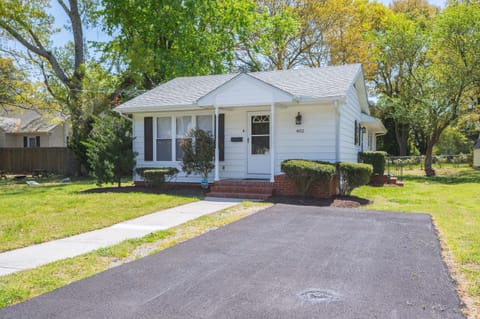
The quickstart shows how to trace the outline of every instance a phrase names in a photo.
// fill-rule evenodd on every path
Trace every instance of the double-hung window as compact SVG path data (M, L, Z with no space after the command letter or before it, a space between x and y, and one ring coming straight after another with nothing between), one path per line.
M203 130L213 136L213 116L211 115L197 115L196 118L196 128L199 129Z
M175 159L178 161L182 161L184 153L182 148L181 145L182 140L184 139L193 127L192 118L192 116L177 116L176 119L176 155Z
M182 140L187 137L187 134L195 127L203 130L213 135L213 115L199 115L195 116L187 116L165 117L156 117L156 161L182 161L184 154L181 145Z
M172 161L172 124L171 117L157 117L157 127L156 150L156 157L157 161Z

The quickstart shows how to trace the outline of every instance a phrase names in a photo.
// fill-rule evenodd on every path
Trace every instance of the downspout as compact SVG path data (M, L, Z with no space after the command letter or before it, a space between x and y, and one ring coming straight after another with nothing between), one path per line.
M219 130L219 108L216 102L216 100L214 105L215 115L215 160L214 177L214 181L219 181Z
M341 143L340 134L340 107L341 107L337 99L336 101L335 99L334 103L336 115L336 141L335 145L336 149L335 151L336 157L336 162L340 162L340 141Z

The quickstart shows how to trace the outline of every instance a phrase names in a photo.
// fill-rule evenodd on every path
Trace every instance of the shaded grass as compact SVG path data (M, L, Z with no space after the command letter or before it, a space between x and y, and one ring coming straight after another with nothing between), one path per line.
M417 172L404 176L405 187L373 187L367 186L354 190L354 195L372 200L373 204L365 207L368 209L431 214L435 224L439 231L443 246L452 255L456 270L460 272L462 289L473 301L472 306L480 308L480 171L467 168L447 168L437 170L439 176L432 178L423 177Z
M153 233L137 239L131 239L110 247L102 248L90 253L52 263L36 268L0 277L0 308L14 304L53 290L71 283L88 277L110 268L162 250L216 228L233 222L254 213L271 205L271 204L245 202L231 208L218 212L200 217L196 219L170 229Z
M197 200L197 197L177 196L161 194L129 193L116 193L112 192L98 193L83 193L83 191L98 187L90 180L83 180L65 184L43 179L40 185L34 186L25 185L25 181L20 183L8 182L3 181L0 185L0 252L65 237L84 232L109 226L118 222L147 214L156 211L180 205Z

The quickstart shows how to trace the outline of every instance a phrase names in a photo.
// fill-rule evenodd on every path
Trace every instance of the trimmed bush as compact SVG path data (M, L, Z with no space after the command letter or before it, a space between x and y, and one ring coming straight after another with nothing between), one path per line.
M174 176L179 172L177 168L169 167L166 168L145 169L141 174L138 169L137 172L142 176L143 176L146 181L154 186L160 186L165 182L166 178L166 177L170 178Z
M385 166L387 157L387 153L382 151L367 151L363 152L359 152L359 160L364 163L367 164L371 164L373 167L373 174L377 174L383 176L385 171Z
M339 185L340 193L342 195L350 195L353 189L367 184L370 180L373 169L371 164L363 164L355 163L340 162L338 165Z
M334 164L307 160L286 160L281 163L281 169L289 178L293 180L298 191L304 196L306 195L314 183L320 183L325 185L329 184L335 175L336 171Z

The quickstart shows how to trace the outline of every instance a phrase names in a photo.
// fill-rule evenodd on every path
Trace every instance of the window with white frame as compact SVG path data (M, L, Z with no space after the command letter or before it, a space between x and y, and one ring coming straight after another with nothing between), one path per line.
M175 159L178 161L182 161L184 153L182 148L181 147L181 142L187 135L193 127L192 116L177 116L176 119L176 154Z
M211 115L197 115L196 118L196 127L197 129L201 129L210 134L213 135L213 116Z
M212 135L214 128L213 115L198 115L194 116L160 117L156 118L156 161L182 161L183 157L183 151L181 147L181 142L194 127L205 131Z
M172 161L172 124L171 117L157 117L157 126L156 149L156 161Z

